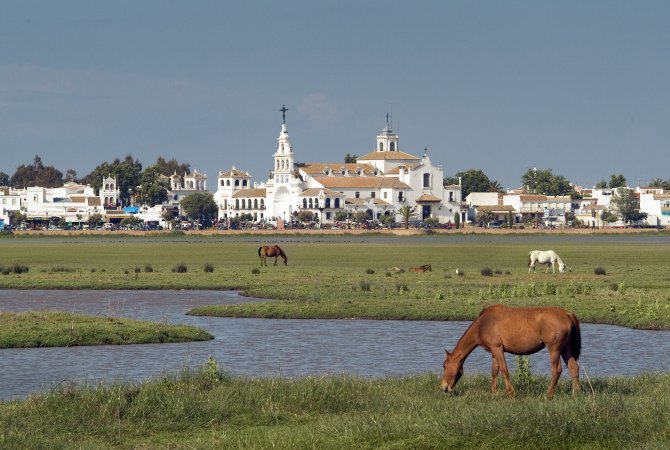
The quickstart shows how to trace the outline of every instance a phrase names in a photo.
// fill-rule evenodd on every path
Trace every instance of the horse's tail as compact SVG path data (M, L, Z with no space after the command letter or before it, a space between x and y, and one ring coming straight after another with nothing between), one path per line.
M258 248L258 256L261 257L262 257L261 250L262 252L263 246L262 246Z
M570 319L572 323L572 328L570 336L570 340L571 352L576 361L579 359L581 351L581 334L580 329L579 322L574 313L569 313Z

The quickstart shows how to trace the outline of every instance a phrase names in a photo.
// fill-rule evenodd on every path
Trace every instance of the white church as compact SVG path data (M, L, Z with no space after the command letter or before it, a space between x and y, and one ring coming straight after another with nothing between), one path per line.
M420 158L400 150L399 137L391 128L388 114L386 126L377 136L375 150L357 158L357 163L297 163L286 126L286 108L282 106L282 124L274 157L273 169L268 180L260 184L251 184L252 177L248 172L235 168L218 174L216 191L214 198L219 207L219 220L228 220L243 214L251 214L256 222L290 221L298 212L306 210L315 214L321 224L333 223L338 210L348 213L363 211L373 220L381 221L386 216L392 216L397 223L403 220L398 210L405 205L414 208L417 219L435 218L441 223L455 223L455 214L464 223L464 213L461 209L461 185L443 185L443 169L432 164L426 149Z

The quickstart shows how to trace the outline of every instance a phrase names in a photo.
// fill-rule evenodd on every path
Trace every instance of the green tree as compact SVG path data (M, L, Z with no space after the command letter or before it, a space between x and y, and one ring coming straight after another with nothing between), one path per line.
M662 179L660 178L654 178L649 184L648 186L651 187L663 188L664 187L664 183Z
M170 176L176 173L177 175L182 176L190 172L190 163L179 163L176 159L166 160L162 157L158 157L156 163L152 167L156 168L161 175Z
M0 186L9 186L10 184L10 179L9 175L5 173L0 171Z
M539 170L534 168L532 169L528 169L521 179L522 185L526 187L531 192L543 195L562 196L567 195L572 191L572 187L569 181L564 177L560 175L554 175L551 169Z
M615 175L617 174L612 174L610 178L609 187L610 188L614 189L624 187L627 185L627 181L625 177L621 174Z
M47 188L60 187L63 183L63 174L53 166L44 166L39 155L34 156L33 164L29 165L20 165L10 180L10 186L17 188L25 188L31 186L38 186Z
M404 228L408 230L410 220L417 217L416 208L415 206L403 205L405 206L400 207L398 211L402 219L402 223L404 224Z
M489 184L488 191L489 192L504 192L503 187L501 183L496 180L491 180Z
M597 183L596 182L595 188L598 189L606 189L608 185L606 181L604 180L602 180Z
M91 185L97 194L102 186L103 179L108 176L116 178L120 194L119 195L122 205L126 206L132 203L132 199L137 191L139 185L141 184L140 177L142 170L142 166L138 159L133 159L132 154L128 154L123 161L117 158L112 163L104 162L100 164L91 172L82 179L83 183Z
M336 221L341 222L346 221L349 216L349 215L346 211L340 210L338 211L336 211L334 216L335 220Z
M472 169L460 172L459 172L453 177L445 178L444 183L447 184L457 184L460 177L461 184L462 198L464 199L472 192L488 192L491 185L491 181L487 175L480 169Z
M93 214L91 214L88 219L88 221L90 228L94 228L100 225L104 222L104 220L101 214L97 213Z
M302 210L298 212L298 216L297 217L300 222L304 223L308 223L313 221L316 219L316 215L312 212L307 210Z
M358 156L347 153L344 158L344 163L356 163L358 158Z
M458 212L454 212L454 225L456 229L459 229L461 224L461 218L459 213Z
M168 191L169 187L167 181L161 180L161 174L157 166L151 166L143 171L140 177L140 185L139 192L142 203L152 206L164 203L168 198Z
M180 203L183 214L190 219L198 222L203 226L208 227L216 219L218 212L218 207L213 198L213 194L196 192L182 199Z
M617 194L611 199L611 203L618 215L624 222L626 225L646 218L646 213L640 213L639 208L639 202L633 190L623 187L619 187L617 190Z

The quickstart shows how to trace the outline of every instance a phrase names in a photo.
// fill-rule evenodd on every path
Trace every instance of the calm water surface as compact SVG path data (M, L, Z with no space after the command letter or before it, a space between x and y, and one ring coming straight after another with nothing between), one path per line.
M352 320L281 320L196 317L184 314L192 307L213 304L231 304L258 300L241 297L236 292L216 291L192 291L0 290L0 310L9 311L41 310L61 310L90 315L117 316L144 320L191 324L204 328L215 336L213 341L191 343L0 350L0 399L7 400L46 390L59 383L74 381L95 384L101 381L141 380L188 367L199 367L212 355L223 368L234 374L257 376L299 376L338 373L350 373L368 377L393 376L440 371L445 347L451 350L470 322L386 321ZM589 377L632 374L670 370L670 332L634 330L611 326L582 324L583 348L580 362ZM491 355L477 348L465 362L465 373L489 373ZM534 373L548 374L548 358L546 350L530 357ZM515 358L509 355L508 362L513 370Z

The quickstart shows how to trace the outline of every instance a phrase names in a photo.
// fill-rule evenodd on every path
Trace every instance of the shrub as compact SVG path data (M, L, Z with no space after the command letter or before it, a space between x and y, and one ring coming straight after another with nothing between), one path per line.
M206 263L204 266L204 272L208 273L212 273L214 272L214 268L213 264L209 263Z
M187 271L188 270L186 265L182 263L181 263L176 266L172 268L172 272L177 273L186 273Z
M502 270L498 269L497 269L493 272L497 275L502 275Z
M371 274L370 275L375 273L375 270L371 268L367 268L366 271L367 274Z
M480 272L482 276L493 276L493 271L492 269L488 267L483 267Z
M144 270L146 273L150 273L154 271L154 270L151 264L146 264Z
M51 270L52 273L60 272L65 273L73 272L76 270L71 268L63 266L55 266L57 267L52 267Z
M138 266L137 265L134 269L134 271L136 274L141 272L141 268Z
M604 268L600 267L596 267L594 270L594 274L597 275L606 275L606 271Z
M361 290L362 291L370 291L371 289L371 283L366 280L362 280L359 282L359 286Z
M29 270L28 266L24 265L16 264L14 264L11 269L13 273L19 274L23 273L27 273Z
M257 267L256 267L251 270L252 275L253 274L260 274L261 272L259 268Z
M409 290L408 287L405 283L400 282L396 282L395 285L396 290L401 293L410 291Z

